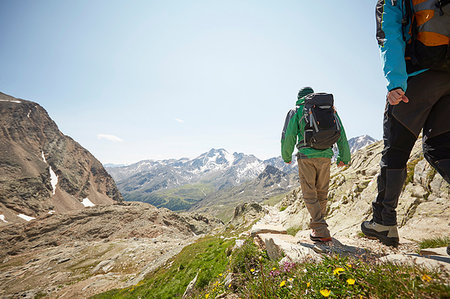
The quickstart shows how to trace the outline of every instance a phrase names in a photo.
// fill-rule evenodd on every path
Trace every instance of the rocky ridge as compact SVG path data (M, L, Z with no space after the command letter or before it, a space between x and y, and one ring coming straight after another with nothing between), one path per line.
M166 209L159 209L144 203L125 203L92 207L80 210L75 210L62 214L46 215L24 224L10 224L0 229L0 298L33 298L38 295L46 294L49 298L70 297L84 298L112 288L123 287L137 284L145 275L163 264L185 246L193 242L199 237L222 227L220 220L194 213L177 214Z
M88 205L110 204L122 201L122 197L113 180L98 160L71 138L60 132L56 124L39 104L21 99L16 98L0 93L0 163L0 226L12 222L23 222L47 213L58 213L76 209L81 209Z

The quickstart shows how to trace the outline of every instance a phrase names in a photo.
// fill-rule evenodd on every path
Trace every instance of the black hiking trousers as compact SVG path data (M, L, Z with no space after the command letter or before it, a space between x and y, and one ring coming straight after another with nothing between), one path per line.
M408 88L406 95L409 99L410 103L403 103L393 106L387 103L384 116L383 131L384 147L380 164L381 170L377 178L378 188L378 194L372 204L373 212L373 219L376 223L388 226L397 225L396 206L406 178L406 165L413 147L422 128L423 130L423 154L426 159L450 185L450 73L427 71L408 80ZM426 88L431 85L434 89L429 92Z

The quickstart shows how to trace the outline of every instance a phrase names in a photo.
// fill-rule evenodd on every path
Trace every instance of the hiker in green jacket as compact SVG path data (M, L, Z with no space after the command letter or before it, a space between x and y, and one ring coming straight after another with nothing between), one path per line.
M312 232L310 236L311 240L321 242L327 242L332 240L325 219L327 207L327 200L330 177L330 166L333 155L332 145L336 142L338 147L339 152L336 163L340 167L349 164L351 157L349 147L344 128L340 119L334 109L332 95L318 94L323 95L331 96L331 112L327 112L333 116L338 133L331 141L326 142L321 146L317 146L313 144L304 142L311 130L307 121L308 115L306 107L305 102L315 95L313 89L309 87L305 87L299 91L295 109L290 110L286 118L282 134L281 145L282 159L287 163L291 163L292 158L292 154L296 145L298 149L297 158L299 171L300 183L305 204L311 216L310 225ZM321 112L311 113L318 119ZM319 107L327 107L322 105Z

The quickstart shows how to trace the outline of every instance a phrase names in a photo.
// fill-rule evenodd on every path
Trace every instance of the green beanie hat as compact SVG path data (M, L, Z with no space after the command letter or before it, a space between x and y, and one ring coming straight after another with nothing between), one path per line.
M298 93L298 99L302 98L307 95L315 92L314 91L311 87L305 87L301 89L300 89Z

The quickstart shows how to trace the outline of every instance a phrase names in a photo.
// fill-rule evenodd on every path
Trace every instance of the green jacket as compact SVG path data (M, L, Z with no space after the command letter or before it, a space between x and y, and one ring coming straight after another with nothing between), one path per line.
M304 130L306 123L303 118L302 120L304 103L304 98L301 98L295 103L298 108L290 110L286 118L281 141L281 151L283 160L287 163L291 162L294 149L298 138L298 144L303 143ZM341 161L347 164L350 162L351 158L350 150L343 125L338 115L337 117L341 127L341 135L337 142L338 149L339 153L337 159L337 164ZM320 150L307 147L301 147L298 151L298 158L302 159L309 158L318 158L320 157L333 158L333 150L330 148L324 150Z

